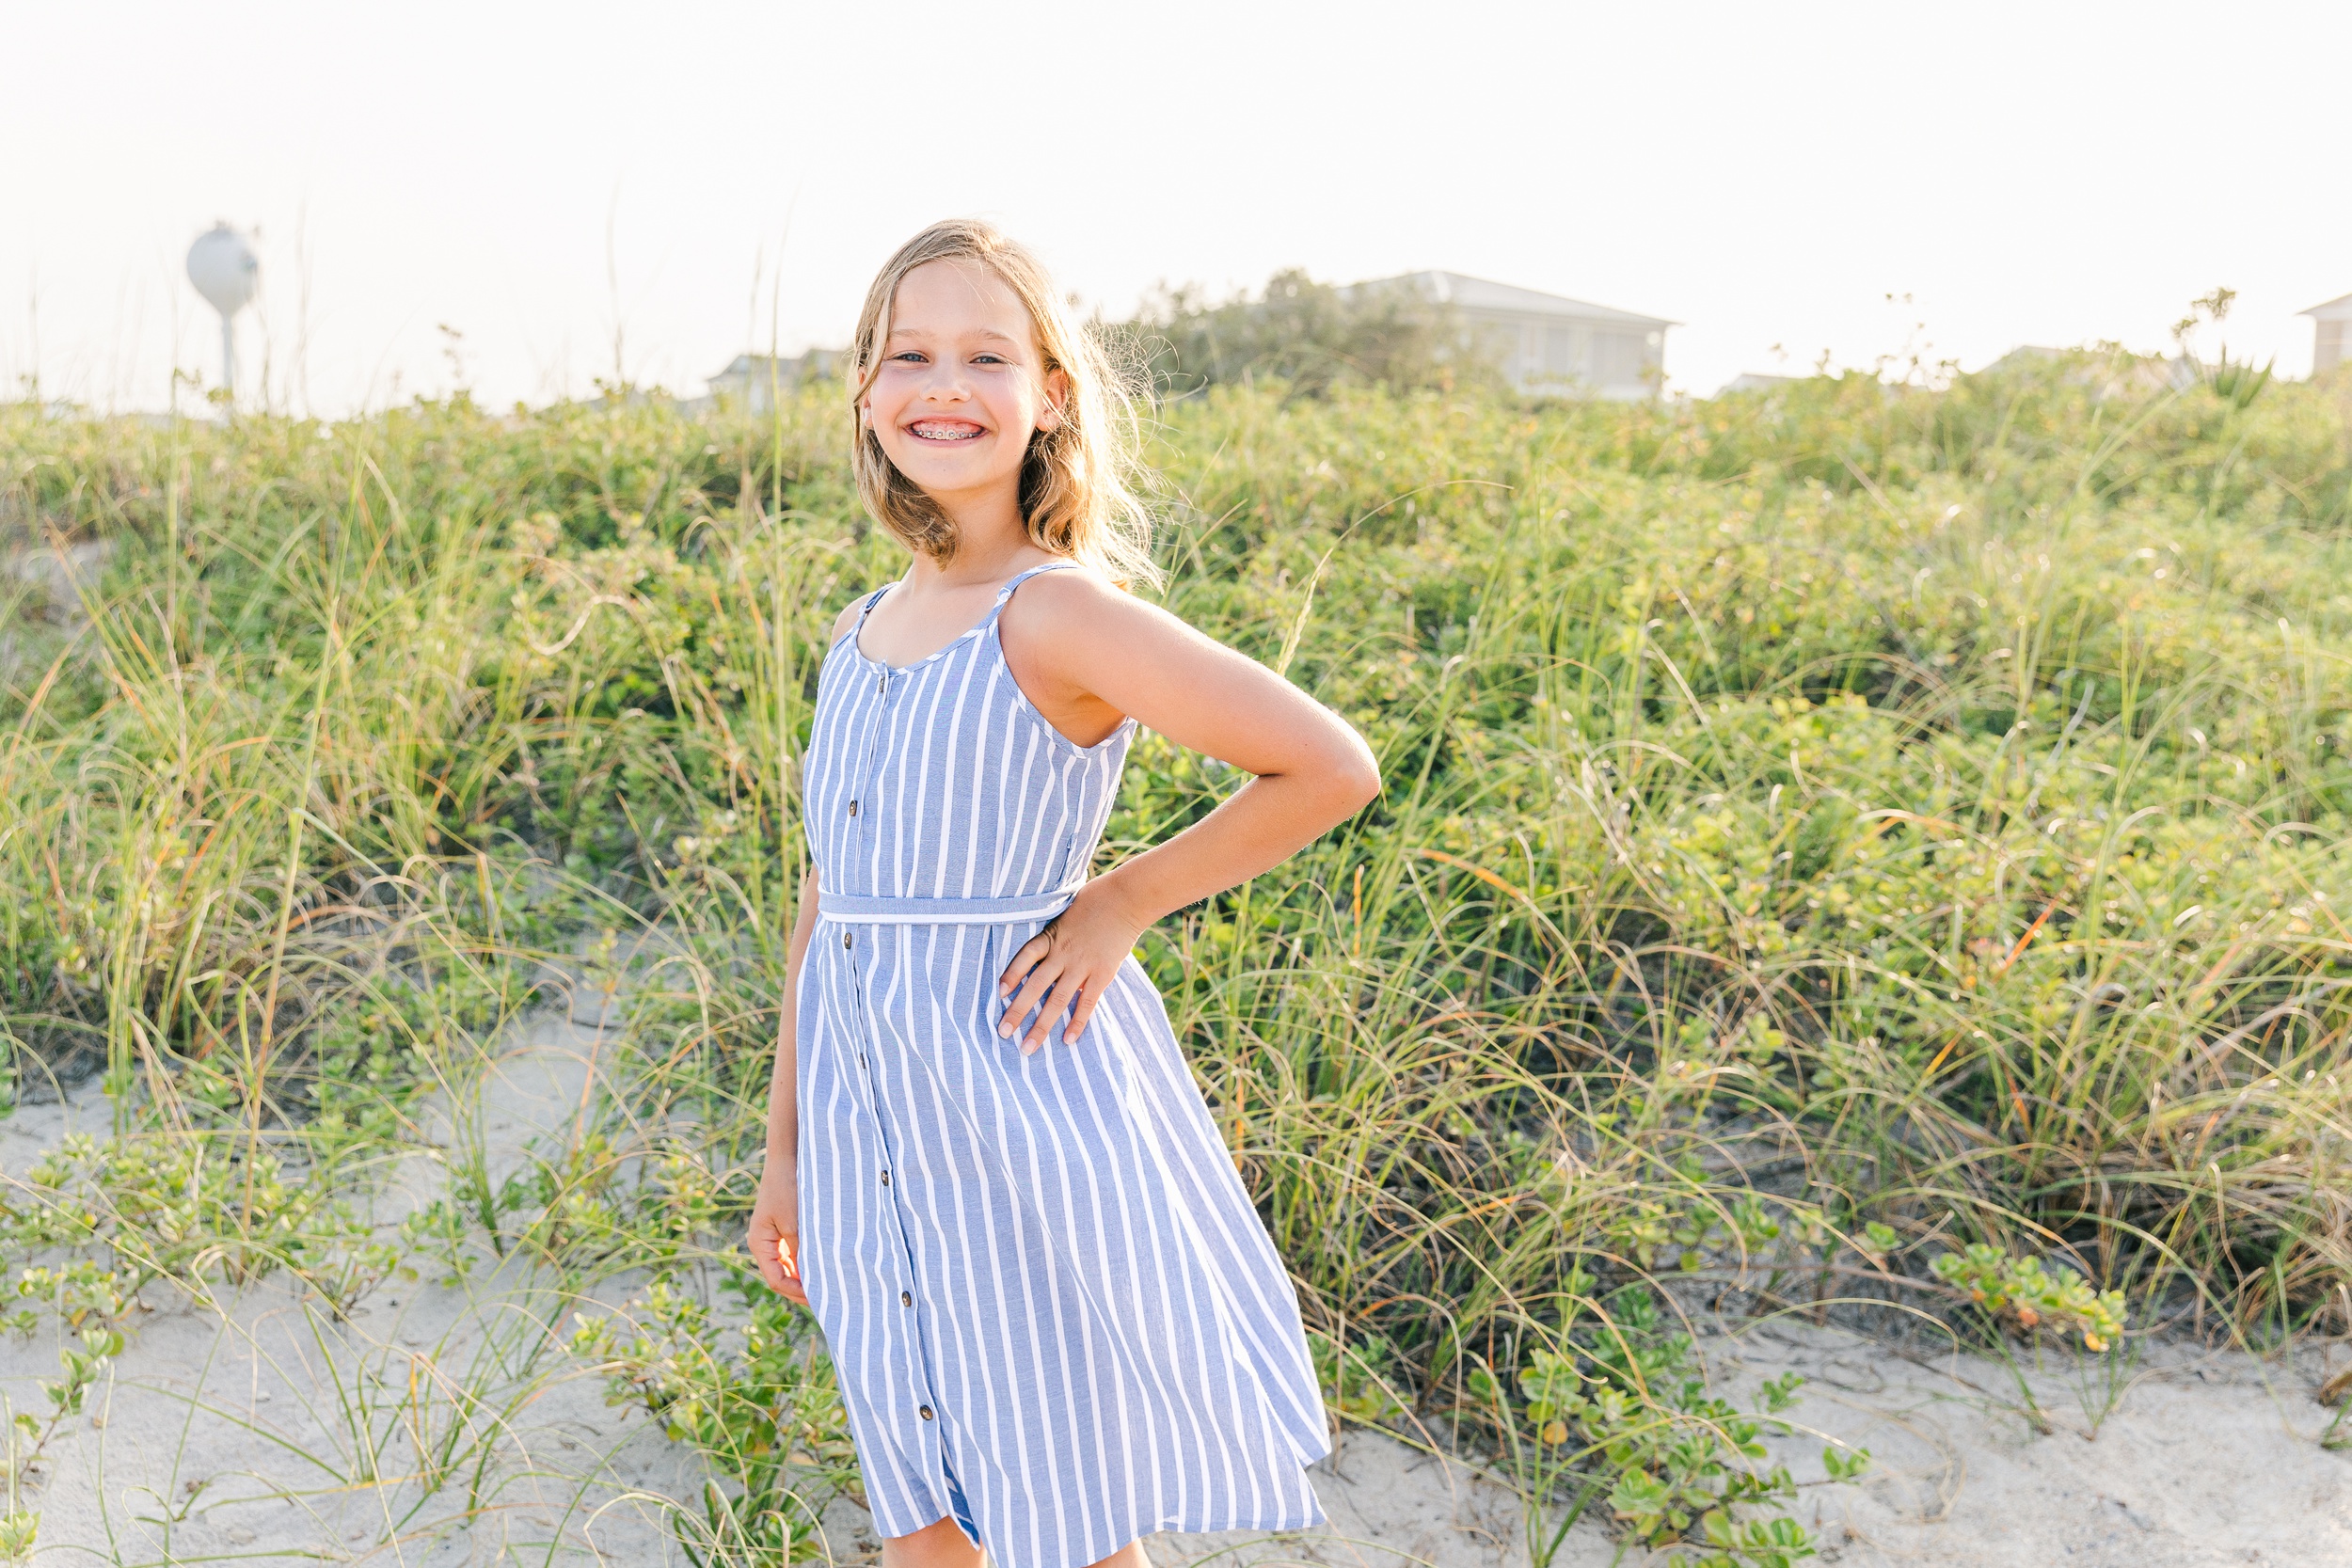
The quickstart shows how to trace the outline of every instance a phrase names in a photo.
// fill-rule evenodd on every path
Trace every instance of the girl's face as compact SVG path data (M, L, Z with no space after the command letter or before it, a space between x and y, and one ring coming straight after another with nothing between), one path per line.
M859 406L862 420L873 430L884 452L905 476L928 494L940 499L1005 490L1017 494L1019 473L1032 433L1055 428L1069 382L1061 371L1045 372L1034 325L1018 295L989 268L970 261L942 259L908 272L898 288L876 376Z

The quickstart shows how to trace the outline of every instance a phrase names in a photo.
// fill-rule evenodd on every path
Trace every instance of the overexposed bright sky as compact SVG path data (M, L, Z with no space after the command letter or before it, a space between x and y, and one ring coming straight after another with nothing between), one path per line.
M2191 298L2221 284L2241 292L2222 339L2295 374L2310 367L2309 307L2352 290L2352 6L2337 4L1448 4L793 3L162 4L0 2L0 385L117 410L164 407L175 367L218 379L217 325L184 277L187 243L217 217L259 232L263 297L242 320L241 388L289 410L334 415L465 385L494 404L587 392L601 375L694 392L738 351L843 341L868 276L899 239L939 215L980 214L1032 243L1087 304L1120 315L1156 281L1249 285L1290 264L1336 282L1439 267L1671 318L1669 384L1704 394L1734 374L1925 351L1973 369L2016 344L2115 341L2156 350Z

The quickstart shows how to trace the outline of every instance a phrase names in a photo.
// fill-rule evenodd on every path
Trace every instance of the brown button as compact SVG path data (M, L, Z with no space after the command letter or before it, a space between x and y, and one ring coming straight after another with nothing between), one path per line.
M889 1170L885 1169L881 1172L880 1179L881 1184L886 1187L891 1186L891 1176Z
M919 1414L924 1420L929 1421L935 1419L935 1413L930 1405L926 1404L919 1407Z
M900 1298L902 1307L912 1307L914 1300L911 1291L902 1291Z
M853 934L845 930L842 939L842 945L847 949L853 946Z
M853 818L859 815L859 802L852 799L849 803L848 810L848 815Z

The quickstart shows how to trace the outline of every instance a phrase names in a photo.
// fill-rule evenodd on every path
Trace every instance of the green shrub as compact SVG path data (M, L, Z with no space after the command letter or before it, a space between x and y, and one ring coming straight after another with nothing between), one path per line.
M1692 1287L1729 1302L1827 1309L1855 1287L1967 1315L1975 1289L2114 1342L2113 1291L2142 1328L2340 1333L2352 1240L2333 1131L2346 1120L2346 823L2352 819L2352 449L2343 388L2211 377L2178 388L2127 356L2085 354L1921 389L1833 376L1702 404L1526 405L1481 391L1232 384L1168 404L1154 430L1172 610L1293 677L1359 724L1383 759L1384 799L1285 867L1160 924L1141 950L1235 1158L1302 1290L1336 1410L1361 1421L1477 1408L1463 1439L1493 1449L1596 1418L1575 1466L1637 1533L1756 1560L1791 1552L1770 1478L1696 1442L1681 1373L1619 1382L1563 1304ZM688 1281L749 1203L783 948L803 857L795 794L826 626L898 560L854 515L840 410L820 395L760 418L697 420L656 404L495 415L457 401L349 421L150 426L0 410L0 517L17 537L107 541L106 578L71 616L19 603L0 671L0 1016L18 1094L99 1069L118 1127L6 1193L11 1266L183 1282L292 1268L336 1302L366 1289L392 1247L453 1276L487 1249L588 1280L640 1267ZM447 1188L397 1236L365 1222L363 1196L556 969L591 972L623 1023L569 1129L507 1180L453 1148ZM731 1416L678 1425L718 1468L697 1550L799 1551L814 1483L726 1454L763 1417L747 1348L691 1372ZM1229 770L1143 736L1108 832L1112 857L1180 830L1231 791ZM1625 1355L1688 1354L1657 1324L1624 1329ZM2049 1264L2031 1281L1967 1261L2027 1248ZM648 929L659 942L582 958L592 932Z

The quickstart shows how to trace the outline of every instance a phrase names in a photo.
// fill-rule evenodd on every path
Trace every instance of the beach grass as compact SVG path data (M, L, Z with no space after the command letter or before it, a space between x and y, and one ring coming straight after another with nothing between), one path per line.
M1163 406L1152 435L1170 610L1282 671L1361 728L1383 763L1383 799L1282 869L1160 924L1142 949L1216 1117L1297 1282L1335 1410L1498 1465L1528 1491L1534 1556L1577 1508L1714 1561L1771 1563L1786 1477L1760 1472L1696 1373L1680 1314L1803 1312L1995 1347L2062 1335L2086 1357L2151 1333L2197 1334L2263 1348L2352 1328L2345 828L2352 786L2352 388L2165 378L2123 356L2081 354L1922 389L1849 374L1686 404L1524 404L1489 393L1230 386ZM687 413L658 399L497 414L458 399L330 425L268 418L152 425L0 409L0 529L18 553L100 543L103 563L61 590L24 578L0 643L0 965L13 1094L96 1079L114 1129L7 1178L0 1220L26 1307L103 1331L142 1290L218 1293L289 1274L332 1315L402 1272L524 1257L563 1294L623 1281L639 1307L564 1326L575 1354L709 1458L712 1490L681 1505L681 1535L710 1561L782 1561L823 1550L813 1521L856 1477L807 1324L720 1289L753 1183L786 932L804 860L796 793L824 629L845 600L900 569L846 485L846 420L821 390L766 413ZM498 1176L454 1113L506 1034L557 986L608 990L619 1028L567 1138ZM1183 828L1235 784L1232 770L1144 735L1109 829L1108 859ZM436 1196L395 1214L386 1184L422 1162Z

